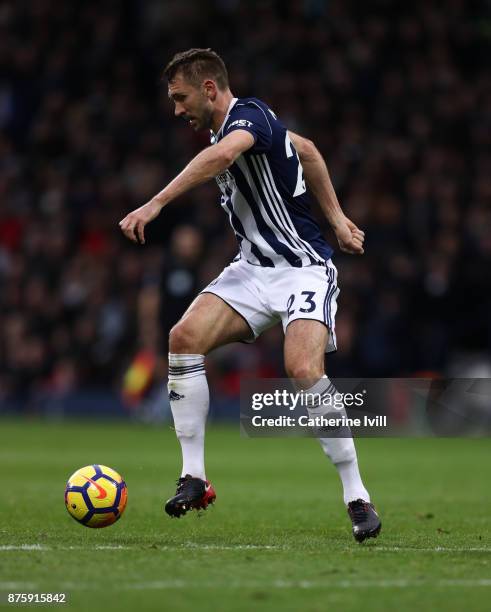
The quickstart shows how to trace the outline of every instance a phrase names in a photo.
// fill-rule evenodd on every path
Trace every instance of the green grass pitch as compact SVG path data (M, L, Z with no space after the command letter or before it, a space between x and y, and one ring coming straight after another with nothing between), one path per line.
M241 439L238 427L209 427L207 441L207 471L217 490L217 504L199 517L194 512L179 520L167 518L162 511L163 501L172 494L180 465L180 451L171 427L130 424L72 423L52 424L23 421L0 421L0 580L1 606L6 606L6 592L67 592L67 609L84 610L261 611L429 610L468 611L488 609L491 593L491 490L489 478L491 439L364 439L357 442L362 473L383 520L382 536L359 546L352 538L336 472L323 455L317 442L309 439ZM107 529L93 530L77 524L65 510L63 496L65 481L75 469L90 463L102 463L117 469L128 483L128 506L122 519Z

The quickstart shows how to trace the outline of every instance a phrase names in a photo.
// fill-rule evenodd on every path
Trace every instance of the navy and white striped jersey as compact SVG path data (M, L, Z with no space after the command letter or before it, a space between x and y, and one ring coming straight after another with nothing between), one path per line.
M319 226L311 214L309 198L306 193L302 167L296 151L290 139L286 128L266 104L255 98L233 98L225 119L217 134L211 136L212 143L216 143L235 129L246 130L253 135L255 143L251 148L238 157L228 170L215 177L222 193L221 204L228 215L240 247L240 256L252 264L267 267L289 266L300 267L323 263L331 258L333 250L322 236Z

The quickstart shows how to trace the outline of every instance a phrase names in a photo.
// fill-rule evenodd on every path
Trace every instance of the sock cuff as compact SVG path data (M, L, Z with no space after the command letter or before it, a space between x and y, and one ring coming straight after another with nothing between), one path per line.
M189 378L205 374L205 369L204 364L205 356L198 354L175 354L169 353L168 359L169 363L169 380L177 377L184 378Z
M328 377L324 374L313 386L309 388L304 390L304 393L315 394L315 393L322 394L329 392L333 394L336 390L333 384Z
M174 366L189 365L195 365L204 362L205 356L200 354L180 354L168 353L169 364Z
M325 375L324 375L312 386L302 392L307 395L308 399L305 404L310 416L318 416L331 413L335 413L346 416L344 405L342 407L332 402L332 399L338 392L331 380Z

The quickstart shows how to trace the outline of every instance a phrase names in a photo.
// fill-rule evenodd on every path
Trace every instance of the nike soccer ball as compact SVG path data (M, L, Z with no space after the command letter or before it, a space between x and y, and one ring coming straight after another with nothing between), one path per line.
M127 489L126 484L120 475L114 470L103 465L89 465L78 470L68 479L65 491L65 505L71 516L80 523L88 527L97 528L109 526L118 520L124 511L127 501Z

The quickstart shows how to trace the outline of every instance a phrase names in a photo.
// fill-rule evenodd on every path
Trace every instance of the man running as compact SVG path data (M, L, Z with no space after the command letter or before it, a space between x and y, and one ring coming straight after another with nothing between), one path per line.
M226 67L221 58L209 49L191 49L174 56L165 69L169 96L175 104L175 115L187 121L194 130L210 129L212 144L201 152L159 193L146 204L127 215L119 224L128 239L144 244L144 226L156 217L167 204L199 184L215 178L222 193L221 204L227 214L239 244L239 253L232 263L200 293L169 334L169 393L176 434L181 444L183 465L175 496L167 501L165 509L170 516L180 517L192 509L204 508L215 500L215 492L205 474L204 453L205 423L209 407L209 394L204 363L206 355L215 348L233 342L254 340L265 330L281 321L285 333L284 350L285 370L298 388L318 397L336 391L324 370L324 353L336 350L335 321L338 294L337 271L331 260L334 251L325 240L311 213L307 185L333 228L342 252L363 255L364 234L341 210L322 156L312 142L287 130L273 110L257 98L235 98L230 89ZM359 541L379 535L381 523L361 479L354 442L351 437L320 438L322 449L335 465L343 485L343 497L352 521L354 538ZM318 416L328 411L324 406L314 403L307 407L310 415Z

